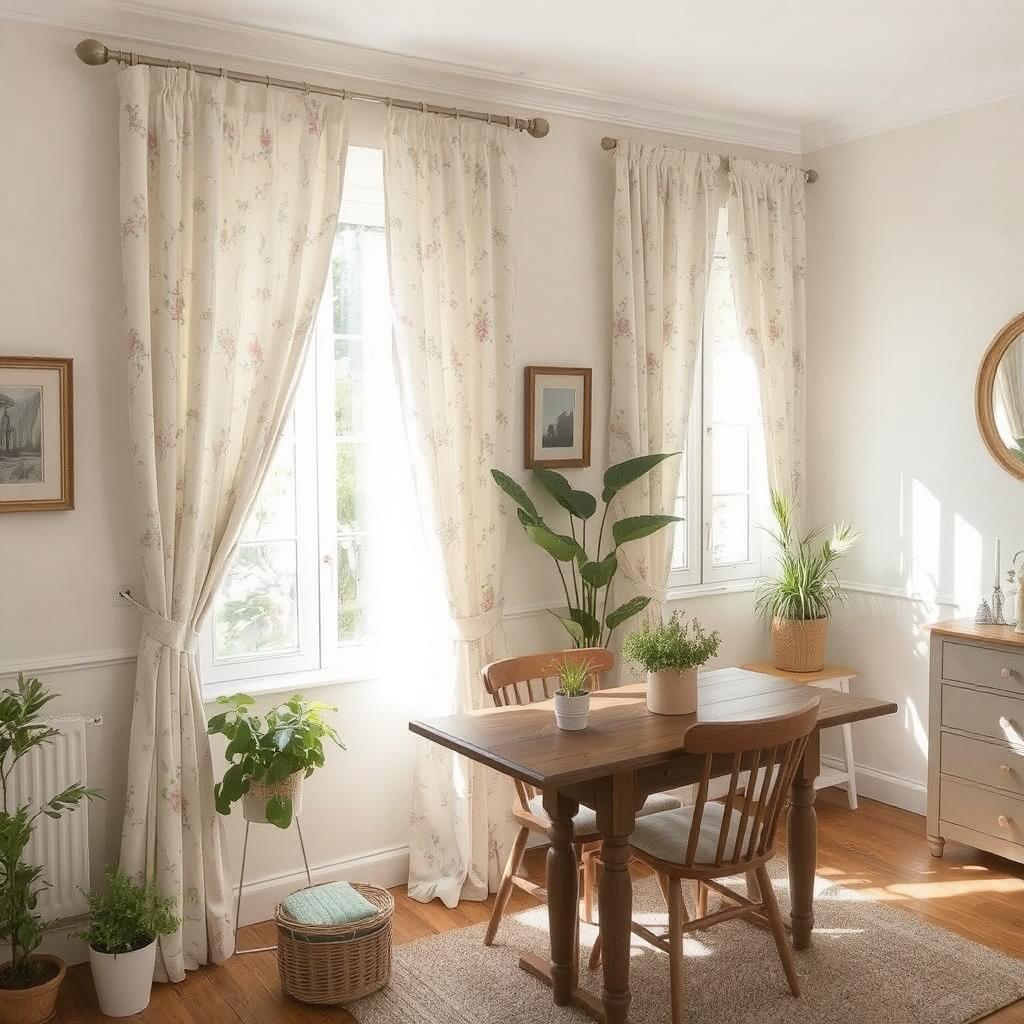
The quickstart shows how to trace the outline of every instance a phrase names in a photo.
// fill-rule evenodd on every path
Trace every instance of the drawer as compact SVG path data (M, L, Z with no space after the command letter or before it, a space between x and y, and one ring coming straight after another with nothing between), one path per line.
M1024 746L1024 700L945 684L942 688L942 705L941 722L943 727L969 732Z
M1013 843L1024 844L1024 800L1010 795L976 788L956 780L943 777L940 784L940 808L939 815L942 820Z
M941 752L940 767L941 773L993 787L1024 797L1024 746L1012 748L949 733L943 733L941 737Z
M951 681L967 683L999 689L1024 697L1024 654L974 646L947 640L943 642L942 657L942 679Z

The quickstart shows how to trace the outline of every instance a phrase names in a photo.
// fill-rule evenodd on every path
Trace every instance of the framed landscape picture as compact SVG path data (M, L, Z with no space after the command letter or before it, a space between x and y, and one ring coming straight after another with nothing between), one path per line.
M590 466L591 453L591 368L578 368L527 366L525 370L526 397L525 404L525 468L539 467L558 468Z
M0 356L0 512L72 509L74 505L73 484L73 418L72 359L62 358Z

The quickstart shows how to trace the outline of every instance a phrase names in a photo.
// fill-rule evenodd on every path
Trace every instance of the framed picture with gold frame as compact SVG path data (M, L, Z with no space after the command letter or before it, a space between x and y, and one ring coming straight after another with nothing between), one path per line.
M0 356L0 512L66 510L74 508L73 389L72 358Z
M525 372L525 467L565 468L590 466L591 444L592 369L586 368L527 366Z

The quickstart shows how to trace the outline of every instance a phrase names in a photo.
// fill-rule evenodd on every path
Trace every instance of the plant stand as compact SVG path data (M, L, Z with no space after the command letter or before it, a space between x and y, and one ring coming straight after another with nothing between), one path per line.
M250 828L253 823L246 820L236 908L235 938L235 954L244 954L274 951L278 949L277 943L269 946L244 949L238 948L238 935L240 924L240 912L244 880L244 875ZM304 841L298 816L294 816L293 822L298 835L300 847L308 885L312 885L310 870Z

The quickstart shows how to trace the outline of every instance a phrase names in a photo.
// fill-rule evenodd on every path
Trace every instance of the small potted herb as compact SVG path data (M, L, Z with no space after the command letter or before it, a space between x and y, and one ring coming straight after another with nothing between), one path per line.
M303 781L325 763L324 741L329 740L345 749L336 731L323 717L324 712L335 712L337 708L318 702L308 702L299 693L261 716L251 713L254 697L241 693L217 699L227 710L214 716L208 723L208 732L225 736L229 740L225 756L229 763L221 782L215 786L215 804L220 814L230 814L231 804L242 799L245 820L256 823L269 822L284 830L301 811Z
M647 704L650 711L663 715L686 715L696 712L698 702L697 669L718 654L722 642L718 631L707 632L695 618L687 622L675 611L668 622L653 624L649 622L625 637L622 649L623 657L642 666L647 672Z
M554 709L557 727L566 731L578 731L586 728L590 707L590 691L588 685L592 664L590 660L571 661L567 658L562 661L553 663L549 670L558 678L560 685L554 695Z
M93 890L88 895L90 917L88 927L76 936L89 944L91 970L101 1012L109 1017L124 1017L140 1013L149 1005L153 980L158 936L174 933L179 924L174 897L161 898L154 883L138 886L119 869L107 869L106 888Z

